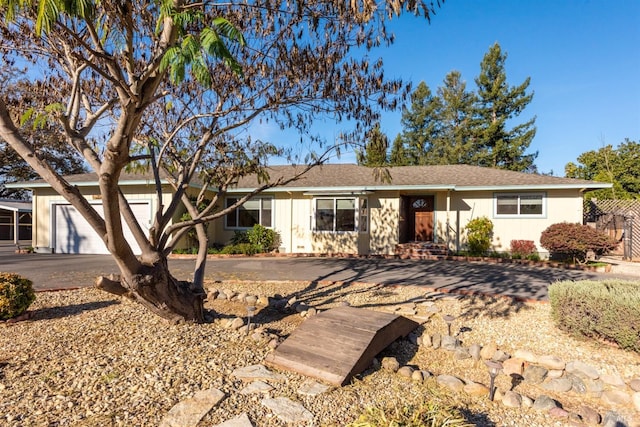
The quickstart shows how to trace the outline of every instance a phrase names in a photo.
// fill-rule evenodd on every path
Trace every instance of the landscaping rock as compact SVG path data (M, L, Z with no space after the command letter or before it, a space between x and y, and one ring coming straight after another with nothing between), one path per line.
M235 369L231 374L231 376L237 379L244 381L264 380L265 381L283 381L287 378L280 374L275 373L266 368L264 365L257 364Z
M549 370L547 373L547 378L551 379L563 377L565 373L564 370Z
M524 380L532 384L539 384L543 382L547 374L548 370L542 366L534 365L530 365L525 368L523 372L523 376Z
M297 391L297 393L302 395L315 397L328 391L331 387L327 385L323 384L311 379L307 379L302 383L300 387Z
M401 376L405 378L412 378L412 377L414 370L412 367L408 366L401 366L397 371L397 373Z
M566 365L565 361L556 356L550 355L539 356L537 364L541 365L549 370L558 370L563 371Z
M456 349L454 355L454 359L457 360L462 360L469 359L472 357L467 348L459 347L461 348Z
M267 393L274 389L272 386L262 381L254 381L240 391L241 394L246 395L258 393Z
M632 396L632 401L636 411L640 412L640 392L635 392Z
M631 403L631 396L625 392L620 390L607 390L602 393L601 397L602 401L610 405L626 405Z
M225 394L221 391L212 387L212 389L204 390L197 392L193 397L180 402L172 407L165 417L160 423L160 427L195 427L204 416L216 405L225 398Z
M557 392L567 392L571 390L573 386L572 380L565 378L555 378L545 382L542 386L545 390Z
M480 355L482 359L487 360L491 359L498 349L496 342L492 342L481 348Z
M439 375L436 379L437 383L442 386L446 387L453 391L458 392L463 391L464 386L464 382L458 378L454 376L450 375Z
M482 348L479 344L475 343L468 348L469 353L474 360L479 360L481 357L480 353Z
M400 367L400 365L398 361L395 357L384 357L381 362L381 367L386 370L388 370L394 372L394 373L398 371Z
M431 340L433 348L437 350L438 349L440 348L441 342L441 335L436 333L432 336Z
M619 388L623 388L627 386L626 385L624 381L620 375L618 374L602 374L599 379L606 384L607 384L611 386Z
M216 425L212 427L254 427L249 418L246 412L237 417L229 420L220 424Z
M479 397L488 396L489 392L489 388L482 384L470 381L464 385L463 390L467 395Z
M629 385L633 391L640 392L640 378L635 378L630 381Z
M527 396L523 395L521 395L522 402L522 406L528 408L532 408L533 404L534 404L534 400Z
M239 317L236 317L228 323L228 328L235 330L241 329L245 324L243 319Z
M523 359L515 357L506 360L502 363L503 367L503 371L505 375L517 375L522 376L523 373L524 361Z
M549 411L550 416L554 418L564 419L565 418L569 418L569 412L559 407L554 407L556 408L551 408Z
M598 395L602 393L604 389L604 383L600 380L583 379L586 389L587 392L596 395Z
M441 337L441 343L440 345L444 350L453 351L457 350L460 346L460 342L457 338L447 335L445 335Z
M514 357L521 359L529 363L533 363L533 364L537 363L538 358L537 354L536 356L533 352L527 350L523 350L519 349L514 352Z
M494 354L491 359L495 361L502 362L503 362L509 359L510 357L510 355L501 350L497 350Z
M269 409L282 421L296 425L303 423L309 423L313 421L313 414L306 409L301 403L292 400L286 397L278 397L276 398L266 398L262 400L261 404Z
M548 396L544 395L539 395L535 400L532 407L534 410L541 411L548 411L553 408L558 406L556 401Z
M423 371L419 370L414 370L411 377L412 380L420 382L424 381L425 378L423 374Z
M270 301L268 297L266 296L261 296L263 295L259 296L257 300L256 305L261 306L265 306L265 307L270 305Z
M586 379L590 379L594 380L599 378L600 374L596 368L583 362L579 361L573 361L566 364L565 369L568 372L577 375Z
M518 408L522 406L522 398L520 394L513 391L506 391L503 397L502 398L502 402L504 406L512 408Z
M603 427L628 427L628 423L622 415L614 411L610 411L605 414L602 423Z
M584 422L590 425L596 425L600 424L602 418L600 414L595 410L587 406L583 405L577 409L577 413L581 418Z

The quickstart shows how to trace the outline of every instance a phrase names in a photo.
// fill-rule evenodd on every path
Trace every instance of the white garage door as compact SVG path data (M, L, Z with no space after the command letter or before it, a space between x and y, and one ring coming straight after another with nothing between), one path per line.
M98 235L74 207L68 204L56 204L53 210L54 214L54 228L53 233L55 253L86 254L107 254L109 253L104 243ZM142 202L138 203L130 203L131 207L143 230L147 233L150 222L151 211L149 202ZM141 252L130 230L123 220L123 224L125 228L125 237L132 247L134 253L139 254ZM94 209L103 217L103 209L102 205L94 205Z

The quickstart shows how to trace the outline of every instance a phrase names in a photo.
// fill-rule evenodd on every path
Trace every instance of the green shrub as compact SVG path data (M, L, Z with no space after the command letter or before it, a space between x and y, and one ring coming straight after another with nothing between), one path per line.
M233 246L246 244L250 244L254 246L257 253L270 252L277 248L280 244L280 237L278 233L272 229L267 228L259 224L255 224L251 229L240 231L235 231L234 235L231 240L231 245Z
M233 236L231 239L231 245L236 245L246 243L250 243L248 237L247 231L243 230L237 230L239 231L235 231Z
M260 252L270 252L278 247L280 243L280 238L277 232L272 229L267 228L259 224L255 224L250 230L247 230L247 237L249 242L261 248Z
M253 255L260 252L260 247L250 243L240 243L228 245L221 249L219 253L222 254L236 254Z
M480 217L469 221L466 226L468 246L470 255L475 256L481 256L486 254L491 245L493 233L493 224L489 218L485 217Z
M20 315L25 312L35 299L35 294L33 290L31 281L19 275L12 273L0 273L0 320L6 320Z
M574 335L615 342L622 348L640 353L640 282L625 281L612 279L604 281L565 281L552 284L549 288L549 297L551 305L551 314L558 327Z
M617 242L608 235L589 226L575 223L561 223L553 224L541 233L540 244L549 251L552 256L556 258L561 257L568 258L575 262L585 262L589 251L593 251L597 255L601 255L613 249L617 246Z

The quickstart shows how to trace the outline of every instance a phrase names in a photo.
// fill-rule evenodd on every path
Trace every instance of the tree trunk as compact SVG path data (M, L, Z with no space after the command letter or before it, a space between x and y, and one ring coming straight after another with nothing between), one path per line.
M132 274L125 274L121 276L101 277L96 281L96 287L107 292L128 297L135 300L159 316L174 322L185 321L200 323L204 322L204 301L206 294L202 286L190 282L178 280L172 276L169 270L166 257L160 256L159 260L152 265L140 264L139 270Z

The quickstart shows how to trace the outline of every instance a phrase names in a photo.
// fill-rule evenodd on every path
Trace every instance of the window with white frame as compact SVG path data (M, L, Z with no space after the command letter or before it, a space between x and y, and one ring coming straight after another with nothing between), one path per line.
M314 199L314 230L328 232L352 232L356 231L367 232L368 228L368 213L367 200L363 198L351 197L322 197Z
M495 216L516 216L541 217L545 215L545 195L542 193L524 193L520 194L510 193L506 194L494 194L494 208Z
M225 224L227 228L234 229L250 228L257 224L267 227L271 227L273 222L273 199L270 197L254 197L244 203L225 216ZM226 197L225 207L229 207L238 202L241 197Z

